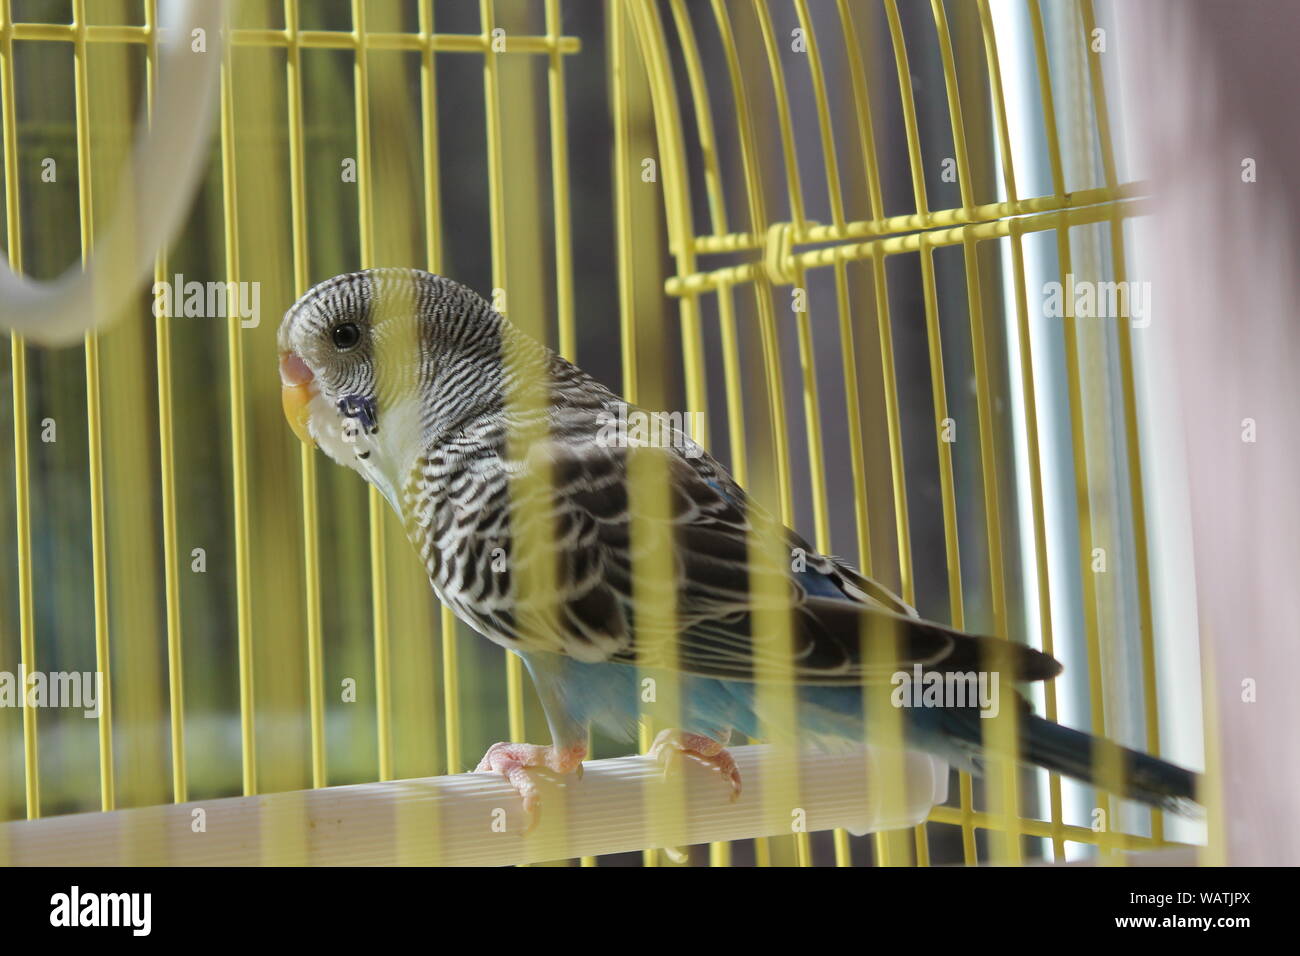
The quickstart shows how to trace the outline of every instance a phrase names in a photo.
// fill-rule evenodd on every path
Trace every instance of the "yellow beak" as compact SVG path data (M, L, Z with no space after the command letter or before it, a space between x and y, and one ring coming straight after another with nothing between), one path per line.
M279 364L282 387L282 407L286 418L291 428L301 441L307 444L313 444L308 428L310 413L309 404L313 395L313 374L304 361L292 352L281 353Z

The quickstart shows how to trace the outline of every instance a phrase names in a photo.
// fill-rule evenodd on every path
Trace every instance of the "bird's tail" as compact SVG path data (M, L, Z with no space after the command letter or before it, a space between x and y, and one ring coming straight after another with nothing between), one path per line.
M1053 722L1032 714L1020 716L1017 759L1106 790L1117 795L1185 815L1200 816L1196 805L1199 776L1193 772L1155 757ZM949 725L949 731L966 743L988 750L992 740L982 738L979 718L958 720Z

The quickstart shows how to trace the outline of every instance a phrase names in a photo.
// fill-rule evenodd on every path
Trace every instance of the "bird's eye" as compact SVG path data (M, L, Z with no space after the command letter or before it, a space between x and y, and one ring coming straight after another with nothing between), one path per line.
M356 347L361 338L361 331L355 323L346 323L332 328L331 335L334 346L341 351L347 351Z

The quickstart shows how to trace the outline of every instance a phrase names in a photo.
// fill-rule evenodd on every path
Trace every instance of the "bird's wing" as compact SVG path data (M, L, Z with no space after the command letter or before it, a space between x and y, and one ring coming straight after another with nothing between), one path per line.
M1044 679L1060 671L1056 661L1029 648L990 638L974 637L917 619L906 605L882 587L816 551L752 502L718 464L705 456L689 459L669 449L552 442L538 443L511 470L517 475L545 475L549 481L515 481L510 534L519 553L537 551L519 544L524 540L556 542L551 561L560 599L549 620L518 618L514 623L530 646L548 643L570 656L667 667L703 676L749 681L782 674L802 683L851 684L888 681L894 673L918 664L927 670L1001 669L1020 679ZM629 473L646 476L643 494L655 493L654 482L667 481L660 509L641 505L634 521L629 494ZM665 573L656 578L641 571L662 556ZM782 619L789 620L788 641L779 640Z

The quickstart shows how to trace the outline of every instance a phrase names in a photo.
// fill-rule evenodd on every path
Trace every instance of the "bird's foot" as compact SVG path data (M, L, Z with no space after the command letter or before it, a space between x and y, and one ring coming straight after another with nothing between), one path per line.
M497 742L489 748L474 772L492 772L501 774L519 794L529 821L524 833L530 832L540 820L540 794L536 784L527 771L531 768L543 768L558 774L577 773L580 779L582 775L582 761L588 753L585 744L558 747L509 742Z
M730 740L730 731L720 742L706 736L667 728L657 735L647 753L661 762L666 776L674 759L680 755L688 756L715 770L727 780L731 788L730 801L735 802L741 794L741 778L734 759L724 746Z

